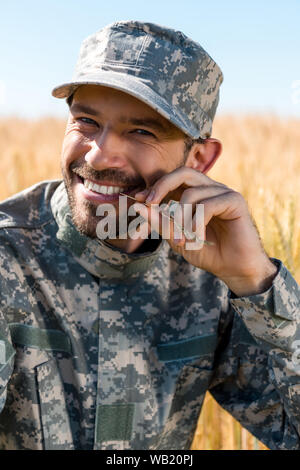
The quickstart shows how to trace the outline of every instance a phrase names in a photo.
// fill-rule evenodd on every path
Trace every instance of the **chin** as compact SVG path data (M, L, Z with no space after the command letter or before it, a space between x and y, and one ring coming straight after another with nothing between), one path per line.
M96 228L98 220L96 220L90 210L86 208L81 209L81 208L77 206L73 207L71 205L71 211L72 219L73 223L77 229L80 233L87 236L91 238L97 238L96 232ZM95 213L95 208L93 208L93 209Z
M80 233L93 239L98 239L96 228L102 217L96 214L99 203L97 204L93 201L81 197L81 193L78 189L78 181L76 181L77 177L71 172L63 172L65 185L68 197L72 220L74 225ZM115 203L116 217L116 233L117 239L120 235L119 214L118 205ZM127 228L130 221L134 219L136 216L123 215L127 218ZM113 239L115 239L114 235Z

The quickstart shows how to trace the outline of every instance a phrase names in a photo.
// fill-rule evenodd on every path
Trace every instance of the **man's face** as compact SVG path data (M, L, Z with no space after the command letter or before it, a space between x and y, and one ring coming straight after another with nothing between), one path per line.
M81 232L93 238L96 238L96 226L100 219L96 214L97 205L105 203L114 204L118 216L119 191L134 197L135 193L149 187L161 176L184 164L185 135L168 121L147 105L132 96L111 88L94 85L83 85L76 90L71 107L63 143L61 164L63 176L66 186L74 223ZM128 198L128 206L135 202Z

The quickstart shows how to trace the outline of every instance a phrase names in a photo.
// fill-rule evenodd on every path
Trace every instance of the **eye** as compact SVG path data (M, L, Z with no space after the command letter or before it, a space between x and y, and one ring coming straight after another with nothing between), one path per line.
M140 135L150 136L155 137L155 135L149 131L145 130L146 129L142 129L138 128L140 129L135 129L131 132L134 133L136 133Z
M81 123L85 124L94 125L98 126L97 122L92 119L85 117L80 117L75 119Z

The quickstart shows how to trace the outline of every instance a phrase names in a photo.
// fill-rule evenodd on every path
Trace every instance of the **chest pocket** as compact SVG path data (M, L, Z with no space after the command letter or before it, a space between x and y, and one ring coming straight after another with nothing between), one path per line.
M158 358L164 365L164 370L165 380L169 382L169 390L175 386L174 392L175 398L178 396L184 397L186 393L190 393L194 388L194 384L198 382L198 391L206 391L213 369L214 354L217 346L218 338L217 334L212 334L193 337L175 342L163 343L157 345L157 354Z
M32 448L55 449L74 449L73 441L72 428L66 404L66 395L59 365L60 359L71 358L71 344L69 338L62 332L58 330L45 330L27 325L13 323L9 325L13 344L16 350L14 381L11 391L17 395L13 398L21 397L24 409L20 410L23 418L23 427L20 422L19 429L26 429L27 424L33 430L33 441L27 440L27 447ZM22 435L19 440L22 442Z
M184 449L189 448L201 408L205 392L208 388L213 372L213 362L218 340L217 334L209 334L156 345L157 359L164 365L160 369L160 377L158 381L158 385L163 384L163 389L159 388L160 395L165 394L162 405L163 421L163 427L159 435L157 435L151 444L151 449Z
M213 355L217 345L217 335L213 334L209 335L198 336L174 342L157 344L157 352L158 358L161 362L168 363L176 361L182 361L186 363L194 362L192 361L203 358L203 366L207 365L209 368L209 364L208 360L213 358Z

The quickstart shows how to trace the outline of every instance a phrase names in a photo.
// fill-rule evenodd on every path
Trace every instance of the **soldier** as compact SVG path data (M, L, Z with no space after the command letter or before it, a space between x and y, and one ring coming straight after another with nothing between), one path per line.
M153 24L134 21L112 23L83 42L73 80L54 89L54 96L67 99L70 110L62 151L62 180L40 182L0 204L0 314L0 442L3 449L189 449L206 390L246 428L271 449L300 449L299 287L283 263L265 253L245 201L241 195L206 175L221 153L221 142L211 137L212 122L217 108L222 74L218 66L202 47L180 32ZM147 220L147 235L151 230L151 207L172 195L181 203L204 204L205 243L198 250L188 250L185 235L180 237L136 239L123 238L119 225L117 236L104 240L97 237L98 209L108 202L118 211L120 192L139 201L135 207Z

